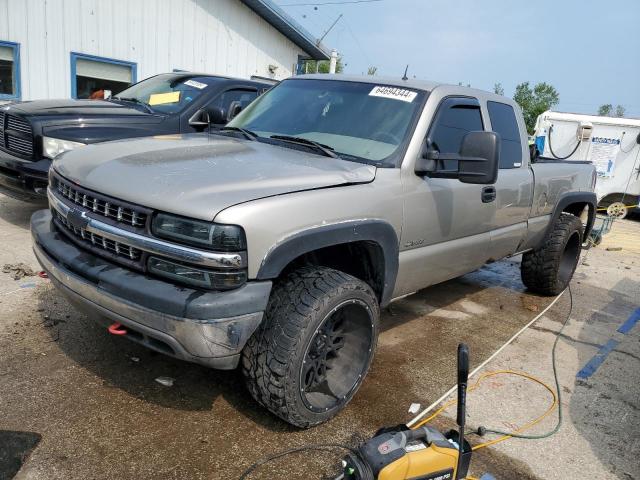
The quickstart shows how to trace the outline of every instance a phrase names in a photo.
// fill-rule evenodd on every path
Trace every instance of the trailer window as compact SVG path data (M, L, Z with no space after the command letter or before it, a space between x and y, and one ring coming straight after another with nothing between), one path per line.
M514 110L510 105L498 102L488 101L487 106L493 131L499 134L501 138L500 169L519 168L522 164L522 148L520 138L520 134Z
M12 42L6 42L0 41L0 100L15 100L20 98L19 59L19 45Z

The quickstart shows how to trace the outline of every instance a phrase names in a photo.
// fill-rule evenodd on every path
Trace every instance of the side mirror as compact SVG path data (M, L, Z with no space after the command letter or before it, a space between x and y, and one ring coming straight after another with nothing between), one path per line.
M210 118L208 113L205 109L201 109L196 111L192 117L188 121L189 125L196 129L196 130L201 131L209 127L210 122Z
M464 183L477 184L494 184L497 178L500 152L500 137L496 132L474 131L466 134L463 138L459 154L441 154L436 150L428 148L417 161L415 170L417 175L424 175L435 178L446 178L457 179ZM447 170L443 168L443 161L457 161L457 169Z
M473 184L491 184L496 183L498 172L500 153L500 138L498 134L494 132L477 131L467 133L463 139L460 151L460 158L458 166L458 177L461 182Z
M227 117L227 113L224 108L218 107L209 107L208 112L211 125L212 124L224 124L228 123L229 119Z
M229 108L228 121L230 121L234 118L241 112L243 108L241 102L237 101L232 101Z

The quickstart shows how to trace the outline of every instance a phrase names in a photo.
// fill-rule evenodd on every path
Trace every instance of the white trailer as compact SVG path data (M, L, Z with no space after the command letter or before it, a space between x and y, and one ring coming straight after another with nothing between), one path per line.
M537 118L535 133L536 148L541 156L554 159L591 161L596 167L598 177L595 190L599 201L599 206L611 216L624 217L630 209L638 208L640 200L640 119L619 118L547 111Z

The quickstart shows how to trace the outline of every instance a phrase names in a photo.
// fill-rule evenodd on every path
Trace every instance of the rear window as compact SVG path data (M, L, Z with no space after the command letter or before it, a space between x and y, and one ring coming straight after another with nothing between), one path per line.
M498 102L488 101L487 106L493 131L498 133L501 137L500 169L519 168L522 163L522 149L519 130L514 110L510 105Z

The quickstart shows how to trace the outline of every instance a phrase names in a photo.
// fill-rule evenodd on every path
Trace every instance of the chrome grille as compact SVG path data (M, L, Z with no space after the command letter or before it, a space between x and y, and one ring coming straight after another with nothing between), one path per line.
M0 114L0 147L17 154L28 157L33 157L34 151L33 140L34 142L32 127L28 121L20 117L2 112Z
M136 262L141 261L142 251L138 249L119 242L114 241L88 231L84 229L73 226L67 219L56 210L53 210L53 213L60 224L61 224L78 239L83 241L87 244L115 255Z
M56 176L55 185L56 191L63 197L81 206L94 213L105 217L114 219L118 222L139 228L145 226L148 217L147 213L128 206L123 205L116 200L107 200L92 194L92 193L76 187L67 182L60 177Z

